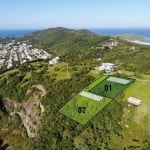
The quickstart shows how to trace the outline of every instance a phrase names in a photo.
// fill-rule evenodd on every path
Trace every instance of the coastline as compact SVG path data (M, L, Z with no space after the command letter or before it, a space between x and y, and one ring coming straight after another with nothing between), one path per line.
M136 41L129 41L137 44L145 45L149 45L150 47L150 42L145 42L134 40Z
M150 28L142 28L144 29L140 28L139 29L137 28L88 28L88 30L98 34L100 35L113 36L123 34L131 34L140 35L150 38Z

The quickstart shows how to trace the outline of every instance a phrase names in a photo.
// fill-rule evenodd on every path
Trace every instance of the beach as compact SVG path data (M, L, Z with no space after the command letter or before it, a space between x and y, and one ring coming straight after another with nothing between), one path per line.
M146 42L136 41L131 41L138 44L146 45L150 45L150 42Z

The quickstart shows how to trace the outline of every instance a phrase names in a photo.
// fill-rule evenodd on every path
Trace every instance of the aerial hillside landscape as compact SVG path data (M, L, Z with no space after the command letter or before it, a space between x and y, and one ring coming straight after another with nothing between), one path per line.
M22 37L13 37L9 38L8 43L13 41L18 42L23 41L28 45L32 45L31 51L35 49L42 50L38 56L43 54L49 56L45 59L38 57L30 61L26 56L24 62L15 64L9 68L2 66L0 77L0 139L5 142L1 144L2 148L5 144L7 148L19 150L22 149L75 149L79 150L94 149L117 149L135 149L139 150L141 149L148 150L150 143L150 116L149 109L150 105L149 100L150 96L149 92L150 86L150 46L145 45L141 45L123 40L115 37L98 35L86 30L75 30L59 27L36 32ZM117 92L115 88L122 85L115 85L110 82L112 91L106 91L106 99L110 103L105 104L95 110L91 108L98 104L93 100L80 98L77 102L79 107L83 107L85 103L87 108L87 113L81 109L76 111L73 100L80 92L80 97L85 94L84 90L88 92L93 87L98 84L103 80L109 79L112 75L115 80L112 82L120 82L128 80L135 80L132 84L120 92ZM96 67L107 63L111 63L116 66L111 73L106 70L97 70ZM128 103L128 97L133 97L142 101L141 105L137 106ZM50 61L59 56L60 60L52 65ZM111 100L107 99L107 93L113 99ZM75 113L73 119L67 116ZM82 112L85 112L85 117L82 118ZM28 51L28 57L33 54ZM116 94L115 97L112 93L113 89ZM71 106L71 112L66 108ZM106 84L101 83L101 88ZM17 56L19 61L21 56ZM2 46L3 48L3 41L1 41ZM89 87L88 91L86 90Z
M92 1L90 0L29 0L2 0L0 3L0 100L0 150L150 150L150 19L150 0L107 0L103 1L97 0Z

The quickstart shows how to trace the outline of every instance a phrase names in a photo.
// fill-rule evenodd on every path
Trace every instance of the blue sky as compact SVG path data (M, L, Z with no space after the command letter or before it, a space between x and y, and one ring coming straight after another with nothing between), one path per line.
M45 28L55 27L59 26L71 28L130 28L150 28L150 0L0 0L0 29L29 29L34 28L38 29Z

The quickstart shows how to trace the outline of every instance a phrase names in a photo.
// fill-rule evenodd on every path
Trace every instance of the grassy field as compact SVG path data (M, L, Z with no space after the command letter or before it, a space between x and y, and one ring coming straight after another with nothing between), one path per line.
M67 70L66 72L67 68L67 63L62 62L62 63L57 64L52 66L50 65L48 65L48 69L46 75L51 76L49 77L54 77L58 80L68 79L67 78Z
M84 125L90 120L101 110L111 101L111 99L105 98L104 98L100 101L96 101L88 98L77 95L73 98L61 109L60 110L59 112L76 121L83 125ZM84 108L84 112L82 114L82 112L80 113L79 109L80 107Z
M123 101L125 102L125 106L123 115L122 120L120 123L122 127L122 132L123 138L117 139L119 138L114 135L114 136L112 141L111 141L114 146L114 142L116 146L120 147L120 149L123 149L123 147L126 147L127 150L130 146L133 147L134 145L134 149L141 150L143 149L144 143L145 141L150 139L150 110L149 112L150 104L150 91L149 93L150 86L150 82L144 81L135 81L129 88L125 90L125 97ZM141 105L137 107L132 106L128 107L127 104L127 98L131 96L142 100L142 105ZM144 149L147 150L149 149Z
M150 82L146 81L137 81L132 85L131 85L125 93L125 100L124 98L125 102L129 96L130 97L131 96L142 100L142 105L138 107L135 111L134 117L133 117L135 122L140 123L143 128L148 129L149 129L150 132L150 110L149 112L150 104Z
M104 80L96 85L96 86L91 89L90 92L95 93L93 94L101 95L105 97L111 98L113 99L118 95L129 86L132 82L132 80L130 80L131 82L129 84L125 85L114 82L109 81L106 79Z

